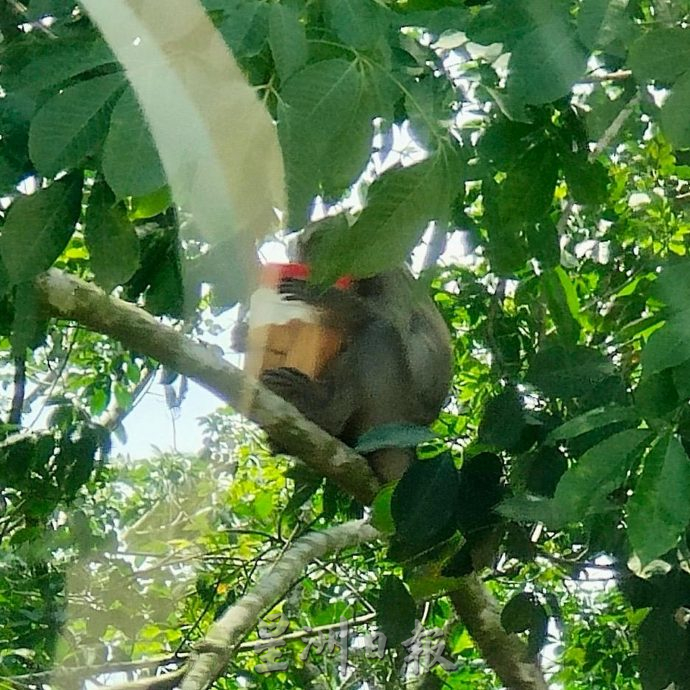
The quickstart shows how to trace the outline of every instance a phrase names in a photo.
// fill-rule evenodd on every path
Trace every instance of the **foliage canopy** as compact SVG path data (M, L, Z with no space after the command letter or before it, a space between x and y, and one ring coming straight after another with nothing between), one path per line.
M399 264L422 246L426 278L454 337L455 378L450 402L429 436L416 428L378 430L361 445L420 443L420 463L374 502L373 521L391 542L319 562L276 608L291 618L292 630L337 625L341 616L368 626L371 613L396 649L376 661L355 652L350 676L339 674L337 659L296 663L274 675L254 672L255 659L236 658L218 687L257 686L357 685L364 678L395 688L414 619L446 629L446 650L460 663L457 670L433 669L422 687L500 687L481 655L445 597L472 570L483 576L502 605L501 626L524 641L528 663L540 662L552 682L567 688L690 688L688 525L690 521L690 154L690 3L685 0L385 0L202 0L205 10L276 124L285 167L285 226L300 229L322 209L348 215L348 222L332 221L314 256L316 276L325 282L345 273L366 277ZM159 154L127 75L83 8L68 0L31 0L0 5L0 328L4 400L0 468L0 687L58 686L93 676L179 666L210 623L252 585L257 566L272 562L296 536L361 512L341 492L305 468L273 459L260 435L227 413L206 420L207 444L201 458L166 458L121 468L108 464L110 438L165 361L71 322L55 321L35 280L51 266L77 275L197 334L209 328L209 315L234 306L250 289L240 268L255 259L233 227L219 244L204 243L185 209L173 202ZM57 662L77 673L66 681L44 674ZM173 404L180 378L165 369L163 379Z

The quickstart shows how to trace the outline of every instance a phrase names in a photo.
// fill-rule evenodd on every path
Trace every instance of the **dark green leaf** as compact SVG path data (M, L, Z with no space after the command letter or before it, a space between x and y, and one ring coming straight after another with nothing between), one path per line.
M15 311L12 326L12 333L10 339L13 353L22 357L27 349L35 349L44 343L48 324L48 315L45 310L45 306L33 282L18 284L15 289Z
M539 25L517 42L513 50L509 65L508 89L514 93L516 97L528 104L541 104L551 102L568 94L573 86L585 73L587 57L587 53L576 40L572 28L558 17Z
M597 350L582 346L570 349L558 346L549 346L536 354L532 360L526 378L549 397L564 399L582 396L591 392L592 388L615 373L615 369L611 361Z
M690 310L686 310L671 315L667 322L660 328L653 332L642 351L641 361L645 375L649 376L653 374L682 364L690 358Z
M690 308L690 262L686 259L680 259L663 267L656 280L652 285L652 295L663 302L674 311L683 311Z
M61 170L77 167L85 157L96 152L100 147L107 131L109 118L114 102L126 83L122 72L79 82L66 88L45 103L33 119L30 130L29 145L31 157L40 173L47 177L53 177Z
M92 187L85 222L85 240L90 256L90 263L97 282L106 292L110 292L115 286L124 284L135 272L139 264L139 243L134 226L128 219L123 203L118 203L105 182L99 181Z
M49 41L34 52L18 74L8 75L9 79L4 79L3 84L7 89L18 88L34 93L54 87L82 73L116 61L111 49L103 39L99 38L95 40L65 40Z
M645 34L633 43L630 49L628 57L628 64L635 77L639 81L657 80L670 85L684 72L690 70L690 29L675 27L659 27Z
M598 205L604 202L607 198L608 173L606 167L599 161L590 162L584 152L580 154L573 154L562 157L565 178L574 200L578 203L583 204Z
M627 33L627 28L630 22L630 17L627 12L629 0L584 0L578 12L577 20L578 34L584 45L591 49L598 48L604 48L618 40Z
M341 40L346 44L359 49L365 49L370 48L377 44L386 30L386 9L372 0L324 0L324 8L326 20Z
M648 420L660 419L672 414L680 403L673 379L672 371L668 369L652 374L644 372L634 392L635 406L643 417Z
M269 43L278 75L284 81L307 63L308 48L305 29L299 18L299 13L292 7L280 4L275 4L270 6L269 19Z
M221 33L234 53L238 57L251 57L260 53L268 38L269 26L269 5L259 0L230 0L223 8L226 17L219 29Z
M386 637L386 642L389 648L395 647L411 636L415 626L417 608L414 600L403 582L395 576L389 575L382 580L376 609L378 626Z
M561 251L558 231L556 225L550 219L546 218L538 223L528 225L526 231L526 237L529 250L534 258L538 260L544 269L555 268L560 265Z
M687 114L690 107L690 71L678 79L674 85L670 94L663 104L661 110L661 125L664 132L673 145L680 148L690 147L690 123L687 118ZM690 29L686 32L690 37Z
M105 142L103 153L103 172L109 185L119 199L129 196L143 196L158 190L166 184L166 180L156 147L132 89L127 89L118 100L112 112L110 129Z
M513 224L521 222L536 222L548 211L552 203L558 172L556 155L549 142L543 142L530 148L518 158L508 172L505 180L499 187L498 209L500 222L507 224Z
M532 594L525 592L520 592L512 597L505 605L501 612L501 624L504 630L509 633L518 633L527 631L531 626L535 610L539 605Z
M322 169L327 163L325 156L328 149L352 119L358 105L362 86L360 77L354 64L342 59L331 59L312 64L295 73L283 86L278 112L278 130L285 159L287 188L289 200L289 222L295 228L305 223L307 207L317 192ZM314 127L317 122L328 123L327 127Z
M397 167L387 171L371 185L367 205L352 228L330 234L328 243L321 244L315 256L314 277L321 282L328 282L344 274L365 277L402 264L421 236L429 221L450 212L450 190L455 183L459 172L453 160L449 161L447 156L438 155L406 168Z
M684 532L690 520L690 461L677 436L667 436L659 440L646 456L642 473L634 492L627 505L628 513L628 532L630 543L642 562L646 563L662 555L677 544L680 537Z
M10 279L13 284L29 281L40 273L48 269L64 250L73 232L81 211L82 175L72 174L61 179L45 189L40 190L32 195L16 199L11 206L0 239L0 254Z
M480 442L500 450L509 450L519 444L527 426L520 397L514 389L509 389L490 399L485 406L483 416L479 426L478 435Z
M445 454L429 460L418 460L411 465L396 486L392 499L391 508L396 527L397 536L407 544L417 548L430 548L453 532L458 488L458 474L450 455Z

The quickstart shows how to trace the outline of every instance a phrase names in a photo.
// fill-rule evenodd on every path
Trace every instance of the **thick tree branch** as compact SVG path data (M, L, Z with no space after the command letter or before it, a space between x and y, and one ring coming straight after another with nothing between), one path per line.
M108 296L96 287L71 275L52 269L36 279L39 294L53 316L69 319L119 341L131 350L145 354L195 380L262 427L287 452L301 458L315 471L333 481L363 503L370 503L379 487L377 480L365 459L306 419L291 405L223 359L220 350L194 341L169 326L161 323L145 311L122 300Z
M302 459L317 472L333 481L363 503L370 503L380 486L365 459L306 419L291 405L224 360L218 350L194 341L172 328L161 323L145 311L122 300L105 295L100 289L73 276L52 269L36 279L39 294L52 316L68 319L118 340L129 349L145 354L195 380L261 426L288 452ZM507 635L501 626L494 600L478 578L471 576L451 597L460 616L487 662L510 690L544 690L546 686L537 664L528 660L524 646L515 636ZM162 678L146 679L149 683L129 686L162 689L176 685L184 671L180 670ZM224 654L215 644L204 652L214 657L214 668Z
M486 662L498 676L505 687L514 690L547 690L548 686L537 663L528 657L526 645L514 634L508 634L501 625L498 604L483 583L475 574L462 578L462 583L450 596L453 606L475 642Z

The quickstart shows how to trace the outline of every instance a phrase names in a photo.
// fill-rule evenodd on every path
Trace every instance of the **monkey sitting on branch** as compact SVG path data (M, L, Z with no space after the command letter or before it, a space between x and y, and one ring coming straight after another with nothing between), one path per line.
M387 424L429 425L436 419L447 397L452 375L450 334L431 297L414 278L407 267L399 267L371 277L353 280L349 288L324 287L302 280L288 278L281 281L279 290L286 300L298 300L317 308L324 327L338 329L342 335L342 346L314 379L294 367L279 367L264 370L259 377L262 383L296 407L304 416L338 439L353 447L361 436L372 429ZM366 457L381 482L398 480L415 457L413 448L395 448L378 449ZM298 245L298 259L309 261L309 238Z

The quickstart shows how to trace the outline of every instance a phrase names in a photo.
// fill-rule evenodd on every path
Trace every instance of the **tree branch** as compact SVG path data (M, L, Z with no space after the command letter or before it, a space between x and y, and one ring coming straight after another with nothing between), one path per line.
M529 657L526 646L516 635L507 633L501 625L499 608L497 603L485 585L475 574L462 578L462 584L454 591L450 593L450 598L456 611L480 650L485 661L498 676L505 687L514 690L549 690L538 664Z
M72 320L119 341L128 348L145 354L193 379L262 427L286 452L299 457L315 471L334 482L364 504L371 502L379 487L376 477L364 458L305 418L290 404L223 359L220 350L192 340L134 305L107 295L98 288L66 273L52 269L37 278L36 283L41 298L53 316Z

